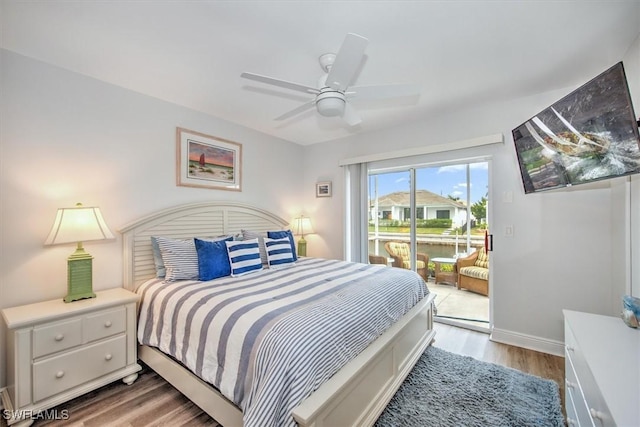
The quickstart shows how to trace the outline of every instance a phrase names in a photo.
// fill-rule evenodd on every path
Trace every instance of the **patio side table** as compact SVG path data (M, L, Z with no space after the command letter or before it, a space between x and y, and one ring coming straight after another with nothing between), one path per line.
M457 282L457 273L455 270L456 259L454 258L437 257L430 260L436 265L434 270L435 274L435 283L443 282L444 283L450 284L455 286ZM453 265L454 267L453 272L443 271L441 269L441 264Z

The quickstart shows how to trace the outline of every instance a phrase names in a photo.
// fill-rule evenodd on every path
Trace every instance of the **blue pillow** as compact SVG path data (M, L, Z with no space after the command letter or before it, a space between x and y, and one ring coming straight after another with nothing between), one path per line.
M157 278L166 278L166 268L162 256L162 252L159 244L158 239L163 239L168 242L184 242L188 241L193 242L193 238L174 238L151 236L151 240L154 263ZM233 236L223 235L214 238L204 237L200 239L210 241L225 240L230 238L233 239ZM193 259L194 262L197 262L197 255L195 251L187 256L189 260Z
M284 231L268 231L266 236L272 239L277 239L288 238L290 242L293 259L295 261L297 260L297 256L295 244L293 235L291 230Z
M198 261L199 281L205 281L212 280L216 278L228 276L232 273L227 252L226 241L233 241L233 236L225 239L217 241L208 241L195 238L195 245L198 257Z
M231 276L239 276L256 271L262 270L262 263L260 255L260 248L259 241L257 238L243 241L225 241L228 253L229 260L231 268Z
M264 240L268 261L269 269L276 269L282 267L293 265L295 261L294 259L290 242L288 238L277 239L265 238Z

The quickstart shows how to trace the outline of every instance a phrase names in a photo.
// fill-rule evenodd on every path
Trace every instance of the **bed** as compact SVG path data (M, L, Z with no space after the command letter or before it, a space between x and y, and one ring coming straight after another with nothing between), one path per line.
M395 392L434 337L432 316L433 295L427 293L422 297L389 327L341 367L309 395L296 404L287 416L300 426L315 426L372 425L383 410ZM244 204L232 202L206 202L175 207L147 216L122 228L124 251L124 286L133 291L144 286L162 286L161 281L152 281L156 273L150 236L164 236L174 238L187 238L195 236L216 236L237 234L242 229L257 232L288 229L288 222L266 211ZM158 349L161 345L140 345L138 354L140 359L225 427L244 425L243 412L225 390L225 385L218 389L194 373L185 360L180 361ZM347 263L341 261L301 258L289 272L309 270L308 276L319 277L319 273L311 269L330 266L335 270L345 271L351 269L365 280L387 276L394 270L381 266ZM265 283L278 276L283 278L285 269L274 272L255 273L271 277ZM215 281L205 283L216 286ZM386 280L396 280L389 275Z

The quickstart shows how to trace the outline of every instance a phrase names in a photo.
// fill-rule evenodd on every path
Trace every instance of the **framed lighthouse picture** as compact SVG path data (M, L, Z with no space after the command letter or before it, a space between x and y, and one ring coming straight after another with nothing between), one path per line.
M198 187L234 191L241 191L242 145L236 142L177 127L176 136L176 174L178 186Z

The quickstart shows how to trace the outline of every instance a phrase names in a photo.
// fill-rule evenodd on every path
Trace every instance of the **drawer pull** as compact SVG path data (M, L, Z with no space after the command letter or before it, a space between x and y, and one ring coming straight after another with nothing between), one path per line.
M110 361L112 359L112 355L110 354L106 354L105 356L105 360Z
M571 418L567 417L567 423L569 426L573 426L577 425L577 424L576 420L575 420Z
M104 325L107 329L108 328L112 326L112 322L110 321L106 321Z
M600 411L595 410L594 408L590 408L589 411L592 418L602 420L604 417L604 413Z
M65 375L64 371L58 371L55 376L57 376L55 377L59 379L61 378Z
M56 335L54 339L55 339L55 341L59 342L63 340L64 339L64 335L63 334L60 334Z
M573 352L575 351L575 348L571 346L566 346L567 350Z
M575 385L577 384L573 383L567 379L566 380L566 386L569 388L573 389L577 386Z

